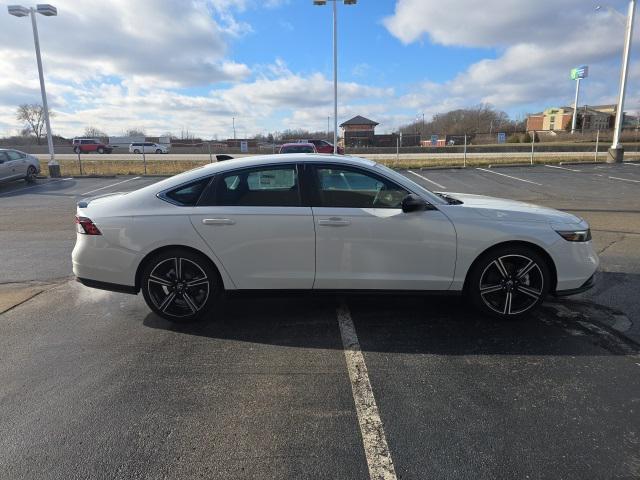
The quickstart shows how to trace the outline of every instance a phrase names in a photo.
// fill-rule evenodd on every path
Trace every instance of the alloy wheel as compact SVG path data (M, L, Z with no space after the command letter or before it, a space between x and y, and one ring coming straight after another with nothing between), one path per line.
M544 291L544 276L541 268L535 261L525 255L511 254L497 257L486 266L480 278L479 291L481 299L488 308L501 315L518 315L532 308L540 301Z
M204 270L194 262L186 258L174 257L160 261L152 270L147 280L147 288L149 296L155 307L164 314L173 317L191 317L198 313L206 303L210 295L211 283Z

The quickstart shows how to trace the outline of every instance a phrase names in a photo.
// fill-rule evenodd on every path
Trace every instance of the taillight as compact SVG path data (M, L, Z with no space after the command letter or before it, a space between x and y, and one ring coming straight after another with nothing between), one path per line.
M101 235L101 233L97 226L96 226L90 218L84 217L76 216L75 220L77 233L81 234L92 235Z

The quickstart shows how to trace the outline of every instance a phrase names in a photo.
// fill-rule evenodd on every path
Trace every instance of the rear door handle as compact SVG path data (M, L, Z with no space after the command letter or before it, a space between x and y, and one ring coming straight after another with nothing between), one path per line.
M346 226L350 225L350 221L342 218L336 217L330 217L332 218L318 220L318 224L321 226L335 226L337 227L342 226Z
M227 218L206 218L208 219L203 219L202 222L205 225L231 225L235 224L235 221L231 219Z

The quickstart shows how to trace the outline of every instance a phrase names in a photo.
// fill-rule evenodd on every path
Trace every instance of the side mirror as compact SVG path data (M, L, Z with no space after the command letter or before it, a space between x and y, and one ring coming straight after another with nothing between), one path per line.
M415 194L409 194L403 199L402 204L402 211L405 213L415 212L420 211L424 211L430 209L430 205L422 198Z

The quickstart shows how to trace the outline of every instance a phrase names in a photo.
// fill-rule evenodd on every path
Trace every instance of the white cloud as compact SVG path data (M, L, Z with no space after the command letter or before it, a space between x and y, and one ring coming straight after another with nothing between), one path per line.
M623 38L623 25L616 11L595 12L595 3L578 0L523 2L519 0L486 0L480 4L473 0L450 0L443 9L442 3L432 0L398 0L394 15L385 19L384 23L390 33L406 44L427 39L438 44L461 47L494 48L498 56L476 62L451 80L441 83L425 82L401 99L401 103L411 108L435 112L481 102L492 104L502 109L510 109L533 104L571 104L574 86L568 77L570 69L580 64L590 64L592 75L584 84L583 101L593 104L614 99L618 80L619 62ZM617 1L615 6L624 6L623 2ZM637 81L631 90L638 87Z

